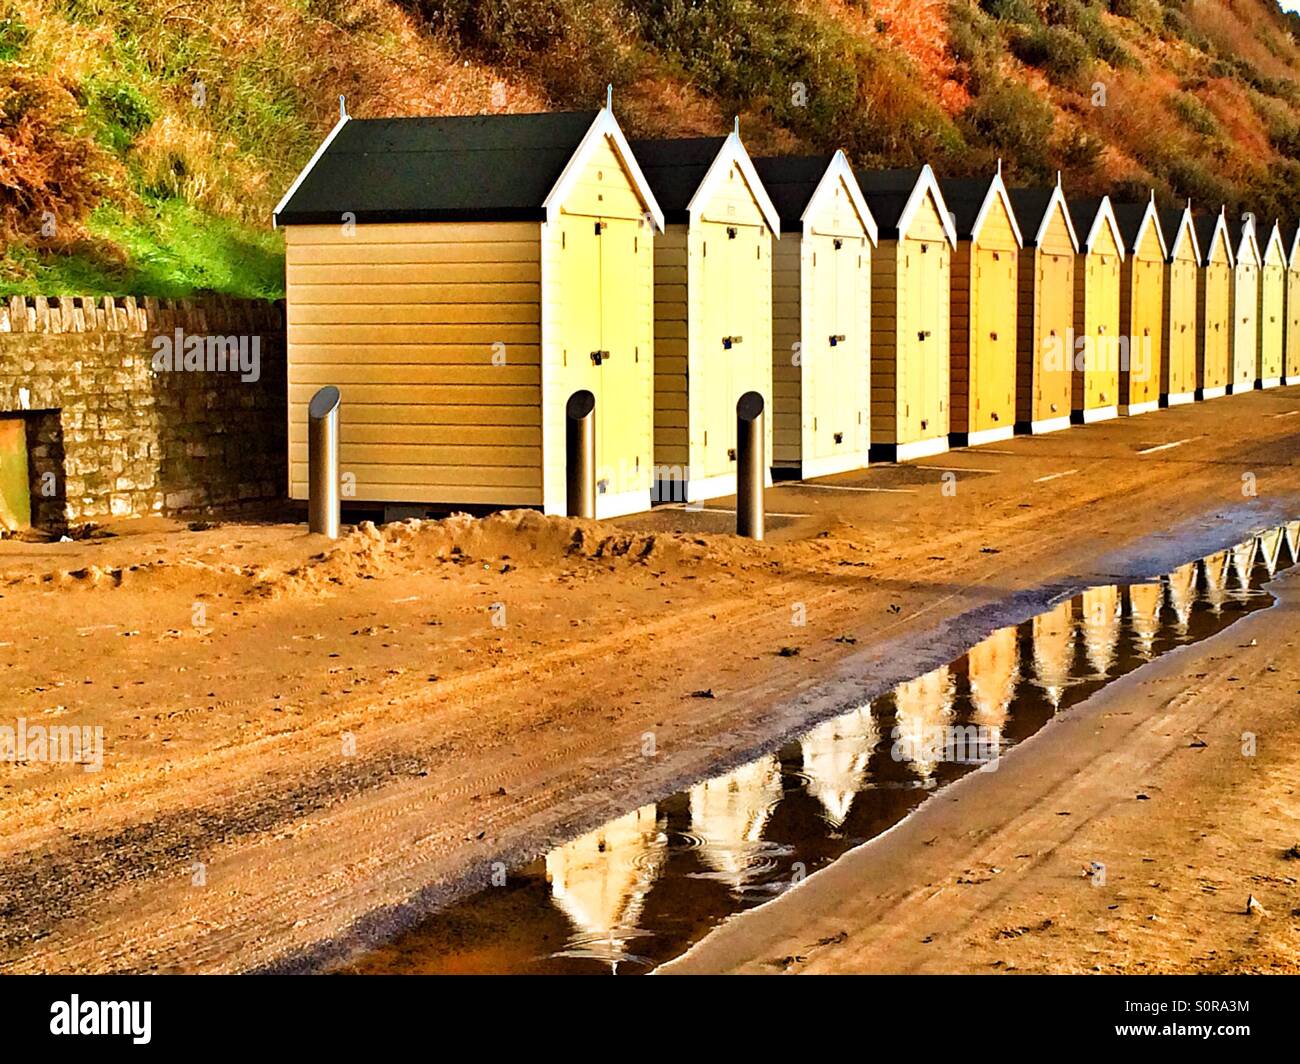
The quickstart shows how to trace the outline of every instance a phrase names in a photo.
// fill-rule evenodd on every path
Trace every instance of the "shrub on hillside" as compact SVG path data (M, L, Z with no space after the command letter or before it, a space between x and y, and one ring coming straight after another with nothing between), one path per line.
M1096 8L1080 0L1048 0L1044 11L1049 24L1066 28L1077 34L1085 41L1092 56L1117 69L1125 67L1138 67L1138 63L1119 38L1101 19Z
M1045 148L1051 140L1056 116L1050 106L1028 87L1018 83L1006 81L974 100L962 115L961 125L969 140L989 146L1013 164L1020 174L1037 179L1044 179L1049 176L1051 168L1045 159Z
M979 8L964 0L954 0L948 8L949 51L955 61L964 67L963 79L973 94L978 95L990 80L997 78L997 65L1003 53L1003 43L995 21Z
M1076 86L1091 64L1091 54L1083 38L1073 31L1062 26L1042 26L1036 29L1017 32L1011 39L1012 50L1021 61L1041 69L1055 83L1065 86Z
M60 242L73 238L80 230L81 223L107 188L106 172L109 161L85 130L84 115L72 94L52 76L35 76L20 67L0 67L0 235L34 238L40 236ZM47 226L52 217L55 224L52 237Z
M1169 97L1169 106L1188 128L1205 137L1216 137L1219 132L1219 125L1212 112L1193 94L1186 92L1176 92Z
M1000 21L1035 27L1041 24L1035 6L1028 0L980 0L980 7L991 16Z

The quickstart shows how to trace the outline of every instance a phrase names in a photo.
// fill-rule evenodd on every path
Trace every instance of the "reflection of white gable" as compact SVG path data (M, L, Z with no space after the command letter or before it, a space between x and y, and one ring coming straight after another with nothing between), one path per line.
M1017 628L1010 626L998 630L972 648L967 655L968 676L973 710L972 722L977 725L1000 730L1004 727L1020 676Z
M646 895L661 870L668 842L652 803L619 818L550 852L544 860L553 900L578 930L578 951L614 964L626 957L628 942L636 935L636 927Z
M1074 648L1073 600L1066 600L1050 611L1033 618L1033 649L1034 669L1037 681L1055 710L1059 709L1064 691L1069 684Z
M936 730L948 728L952 724L954 687L949 667L943 666L919 678L899 684L893 692L895 705L897 734L894 747L910 762L915 773L926 781L932 776L942 755L942 745L937 755L932 749Z
M1285 538L1288 548L1290 560L1293 564L1300 562L1300 521L1291 521L1284 526L1285 532ZM1297 246L1300 247L1300 229L1297 229Z
M1232 565L1238 588L1243 591L1250 587L1250 577L1255 558L1257 546L1255 539L1252 537L1232 548Z
M1280 527L1261 533L1258 539L1258 546L1260 557L1264 563L1270 576L1275 574L1280 558L1283 536L1283 531Z
M1231 554L1227 551L1220 551L1206 557L1203 561L1207 590L1207 600L1216 614L1220 611L1227 597L1227 582L1232 563Z
M773 809L782 797L781 767L774 756L768 755L724 775L693 786L689 792L692 832L699 840L702 859L736 890L742 889L760 869L756 867L759 854L765 849L762 834Z
M826 721L812 729L801 741L804 773L808 780L807 791L821 803L827 820L836 828L843 824L850 811L854 797L864 784L871 754L879 740L879 733L868 703L838 717Z
M1113 584L1086 589L1082 595L1082 608L1081 627L1087 657L1094 671L1101 676L1107 676L1114 663L1114 655L1120 632L1120 589Z
M1177 618L1180 634L1186 634L1196 594L1196 583L1197 569L1195 561L1179 567L1168 575L1169 597Z
M1140 654L1145 658L1153 657L1154 642L1159 630L1159 613L1163 603L1164 585L1159 582L1130 585L1128 594L1131 623L1138 641Z

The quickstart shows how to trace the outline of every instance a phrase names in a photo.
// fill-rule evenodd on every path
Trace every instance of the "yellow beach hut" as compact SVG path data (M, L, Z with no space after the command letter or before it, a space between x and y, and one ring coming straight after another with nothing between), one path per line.
M941 453L949 448L949 295L952 251L956 243L955 228L932 170L927 165L917 170L857 171L858 182L879 228L880 244L873 257L871 321L872 460L903 461Z
M1274 222L1261 245L1261 267L1259 281L1258 323L1259 335L1258 360L1255 383L1263 390L1281 385L1284 367L1285 321L1285 306L1288 264L1287 250L1284 244L1280 222Z
M1125 243L1125 254L1121 268L1120 311L1119 407L1122 414L1135 415L1155 410L1159 406L1164 310L1164 277L1167 246L1161 229L1153 192L1149 201L1143 204L1120 203L1112 205Z
M565 512L565 405L572 393L585 388L596 394L598 515L606 516L648 509L651 499L653 242L663 215L609 107L598 112L353 120L344 114L275 210L275 223L285 230L290 498L307 498L307 403L321 385L337 385L341 392L340 467L354 477L352 497L358 502L426 506L532 506L553 514Z
M1168 246L1164 275L1162 350L1160 377L1160 400L1163 405L1172 406L1193 402L1196 393L1197 287L1200 253L1190 202L1182 210L1164 209L1160 211L1160 225Z
M1254 389L1257 376L1259 341L1259 295L1262 258L1253 214L1245 213L1230 225L1234 262L1232 277L1232 328L1230 334L1230 367L1229 392L1236 393Z
M1070 212L1081 238L1075 273L1073 357L1072 418L1081 424L1117 417L1119 402L1119 350L1121 272L1125 244L1109 197L1097 199L1070 199Z
M1025 242L1018 261L1017 325L1016 416L1018 430L1036 435L1069 427L1071 410L1074 273L1078 240L1058 176L1058 183L1050 189L1011 189L1010 197Z
M1286 321L1284 367L1284 381L1288 384L1300 383L1300 225L1293 225L1289 231L1286 242L1288 249L1288 266L1286 290Z
M1023 240L999 166L991 179L943 180L939 184L956 229L957 242L952 259L950 295L950 442L955 446L977 445L1010 438L1015 428L1017 300L1018 294L1018 257Z
M1195 216L1195 225L1201 261L1197 285L1197 398L1203 400L1224 396L1231 378L1232 286L1234 256L1225 212L1221 209L1217 214Z
M736 403L745 392L757 391L765 401L766 455L772 456L772 291L773 239L779 237L780 220L737 131L725 137L634 141L632 146L666 219L665 232L655 241L655 477L658 501L697 501L735 493L737 468Z
M817 477L867 466L870 440L870 306L872 249L877 239L877 227L842 151L830 156L758 158L753 165L778 212L783 235L773 254L772 355L773 391L773 466L796 471L800 477Z

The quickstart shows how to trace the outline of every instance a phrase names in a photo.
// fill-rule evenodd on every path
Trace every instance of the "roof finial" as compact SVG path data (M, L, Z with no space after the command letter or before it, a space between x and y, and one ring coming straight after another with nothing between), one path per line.
M1002 170L1002 159L1000 156L997 160L997 172L998 176L1001 176Z
M346 119L350 117L347 112L345 96L340 93L339 100L339 115L340 119Z
M1058 168L1057 175L1057 187L1060 188L1062 184L1062 172Z
M608 83L607 86L606 105L606 109L612 112L612 83Z
M734 122L734 134L739 138L740 130L739 117L737 113Z
M1189 195L1186 200L1186 209L1190 213L1192 209L1192 201Z
M1154 206L1155 201L1154 190L1153 186L1150 190L1150 201Z

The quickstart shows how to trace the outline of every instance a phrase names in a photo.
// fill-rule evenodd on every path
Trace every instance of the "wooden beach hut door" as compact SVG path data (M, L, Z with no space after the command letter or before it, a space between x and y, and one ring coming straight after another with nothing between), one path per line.
M972 354L979 350L982 356L971 359L970 393L978 407L970 425L973 430L993 429L1014 424L1015 361L1015 339L1013 330L1017 297L1016 256L1008 250L978 246L975 252L976 294L973 310L976 316L972 341Z
M812 246L813 261L811 291L812 317L805 356L811 358L806 378L809 383L809 410L812 421L812 458L825 458L847 452L856 436L855 390L860 377L854 359L861 340L853 331L856 249L847 241L833 236L817 234L807 238Z
M617 294L630 290L638 247L636 221L565 215L562 224L562 272L559 289L563 303L565 397L586 388L596 397L596 461L598 481L604 481L603 491L625 491L634 474L626 466L638 463L637 444L640 417L633 405L640 400L636 388L638 351L635 346L635 320Z

